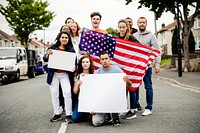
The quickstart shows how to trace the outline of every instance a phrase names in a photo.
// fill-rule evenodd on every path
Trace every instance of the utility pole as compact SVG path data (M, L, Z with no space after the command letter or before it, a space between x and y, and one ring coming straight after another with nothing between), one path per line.
M181 77L182 77L182 58L181 49L180 34L180 25L179 12L180 14L179 5L179 0L177 0L177 6L176 4L177 8L177 32L178 30L177 35L177 42L178 56L178 76Z
M44 40L43 38L44 42L44 55L45 53L45 28L44 31Z
M154 13L154 19L155 31L156 39L157 37L157 30L156 17L156 13Z

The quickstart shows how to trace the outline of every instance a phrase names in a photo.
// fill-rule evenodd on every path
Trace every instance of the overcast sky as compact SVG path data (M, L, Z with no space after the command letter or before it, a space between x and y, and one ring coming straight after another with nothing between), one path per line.
M117 28L117 22L121 19L128 17L131 17L133 20L133 25L136 29L137 27L137 19L142 16L146 17L148 21L147 29L151 30L154 34L155 30L154 21L154 16L153 12L150 12L148 8L137 9L138 5L138 0L133 0L129 5L125 5L126 0L46 0L50 3L49 4L48 10L53 11L54 11L56 15L49 27L45 29L45 33L44 31L35 31L33 37L37 36L37 38L41 39L45 39L45 42L50 41L48 42L53 42L55 39L57 34L58 34L60 27L64 24L65 20L67 17L71 17L76 21L78 22L81 27L89 28L90 29L91 28L90 17L91 12L95 11L99 11L101 13L102 17L101 23L100 26L101 29L105 29L109 27L116 28ZM161 29L161 24L164 23L167 25L173 21L173 17L174 15L168 12L169 13L164 13L161 18L160 18L156 21L157 25L157 30ZM13 34L13 31L11 31L4 17L0 13L0 29L8 33L9 34ZM6 5L6 0L1 0L1 4Z

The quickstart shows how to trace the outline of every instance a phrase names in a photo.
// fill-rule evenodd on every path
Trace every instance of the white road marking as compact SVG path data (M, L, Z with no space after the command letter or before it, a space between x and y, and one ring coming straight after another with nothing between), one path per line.
M61 125L58 131L58 133L66 133L66 131L68 123L67 122L63 122L62 124L61 122Z

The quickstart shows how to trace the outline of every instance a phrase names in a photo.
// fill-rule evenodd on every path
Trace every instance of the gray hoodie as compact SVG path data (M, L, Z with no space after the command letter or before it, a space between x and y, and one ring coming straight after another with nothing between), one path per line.
M155 37L152 33L153 32L151 32L147 30L145 30L145 31L141 33L142 32L138 31L132 35L140 42L140 43L145 45L148 46L153 47L159 50L160 50L160 48ZM155 62L158 67L159 65L161 60L161 56L159 55L160 56L156 57Z

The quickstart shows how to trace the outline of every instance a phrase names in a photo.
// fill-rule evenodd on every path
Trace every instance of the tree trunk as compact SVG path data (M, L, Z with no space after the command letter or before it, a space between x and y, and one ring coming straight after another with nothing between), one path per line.
M189 49L188 44L189 36L188 32L184 32L184 46L183 44L184 48L184 72L186 72L190 71L190 67L192 66L190 66L189 55ZM187 28L184 29L187 30Z
M190 31L188 21L188 14L187 10L188 6L188 1L184 1L183 4L183 9L184 19L183 26L184 26L183 30L184 28L183 33L183 37L184 35L183 41L184 45L183 43L184 51L184 72L186 72L190 71L190 66L191 68L189 58L189 43L188 45L189 41L189 37Z

